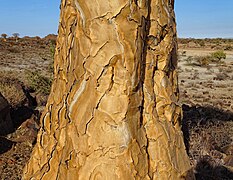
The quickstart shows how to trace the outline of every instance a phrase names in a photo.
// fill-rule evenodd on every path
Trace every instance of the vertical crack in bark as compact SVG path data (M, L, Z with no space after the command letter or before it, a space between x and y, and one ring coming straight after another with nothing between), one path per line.
M119 16L122 12L128 5L128 3L127 3L122 7L121 7L119 12L113 16L112 15L111 20L116 19L118 15Z
M74 0L76 8L77 8L81 17L82 21L82 25L85 30L85 28L86 18L84 13L78 1L79 0Z
M140 81L142 94L142 98L140 110L140 127L144 126L144 122L145 110L145 97L144 86L146 71L146 61L148 45L147 43L150 29L151 24L150 20L151 6L151 0L148 0L147 7L147 17L142 17L141 21L142 25L141 30L143 32L137 32L143 35L141 40L142 40L143 47L141 55L141 77ZM151 179L150 174L150 156L148 152L149 140L146 133L145 134L146 136L146 147L145 147L147 159L148 165L148 175ZM146 132L145 128L143 127L144 129L144 131Z
M50 170L50 165L51 167L50 162L52 160L54 152L55 152L56 148L58 142L56 141L52 149L51 154L50 152L47 162L41 167L41 171L44 167L45 169L47 165L47 169L48 168L46 172L45 172L41 175L40 179L44 179L43 178ZM55 136L53 135L54 140L55 138Z

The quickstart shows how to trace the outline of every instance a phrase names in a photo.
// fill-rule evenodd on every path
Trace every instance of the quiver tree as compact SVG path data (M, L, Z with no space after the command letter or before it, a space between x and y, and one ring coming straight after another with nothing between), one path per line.
M8 35L4 33L2 34L1 35L1 36L4 40L5 42Z
M24 179L34 178L39 179L110 179L178 179L187 178L190 167L188 157L186 153L180 126L181 114L181 109L178 103L177 70L177 56L176 31L174 15L174 1L164 0L125 1L127 0L102 1L62 0L59 32L55 55L55 77L46 108L41 119L41 127L36 145L33 151L32 156L24 170Z
M13 33L12 35L15 39L16 42L18 42L18 39L20 34L18 33Z

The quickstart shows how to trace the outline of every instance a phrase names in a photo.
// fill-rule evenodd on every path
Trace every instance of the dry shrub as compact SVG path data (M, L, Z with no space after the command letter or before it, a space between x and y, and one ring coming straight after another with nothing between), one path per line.
M185 65L192 65L192 64L194 60L192 56L189 56L184 60L188 63Z
M222 81L227 79L230 77L225 73L220 73L216 74L216 76L212 79Z
M200 79L199 74L198 72L195 72L191 78L193 80Z
M16 106L20 104L24 101L25 97L23 91L18 87L12 84L1 82L0 83L0 91L3 95L8 101L11 105L12 106Z
M20 53L20 50L16 47L11 47L7 49L9 52L14 53Z
M228 73L232 73L233 71L233 70L232 66L227 66L229 67L225 68L225 72Z
M223 67L219 67L218 70L220 73L224 71L224 68Z
M195 59L199 66L208 66L211 62L211 57L209 56L199 56L195 58Z
M224 50L228 51L232 51L233 50L233 46L229 45L226 45L224 48Z
M16 106L20 104L24 101L25 97L24 93L23 92L21 86L21 82L17 79L13 77L17 77L16 74L10 71L9 72L5 71L0 71L0 91L3 95L8 101L12 106Z
M210 56L197 56L191 57L193 56L190 56L184 60L188 63L185 65L197 66L204 67L208 67L211 62L212 62L213 58Z

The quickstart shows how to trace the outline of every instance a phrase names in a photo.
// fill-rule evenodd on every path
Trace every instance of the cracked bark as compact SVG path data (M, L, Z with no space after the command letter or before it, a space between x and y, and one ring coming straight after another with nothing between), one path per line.
M38 140L31 157L24 170L23 179L127 179L192 179L193 175L186 152L180 127L181 109L178 103L178 98L176 46L176 29L174 17L174 0L147 0L135 1L118 0L114 1L68 0L62 0L59 31L55 56L55 78L46 108L41 119L42 126L38 135Z

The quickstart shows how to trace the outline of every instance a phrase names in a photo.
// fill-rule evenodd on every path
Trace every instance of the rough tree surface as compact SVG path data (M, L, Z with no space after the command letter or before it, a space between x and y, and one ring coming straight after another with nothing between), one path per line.
M39 133L37 143L33 151L32 156L24 171L23 179L78 179L82 180L89 179L123 179L127 180L134 179L174 179L193 178L188 176L191 168L184 146L182 133L180 128L181 108L177 103L178 99L177 74L177 54L176 31L174 13L174 0L151 0L135 1L117 0L113 1L89 0L62 0L59 33L55 56L55 78L46 108L41 119L41 129Z

